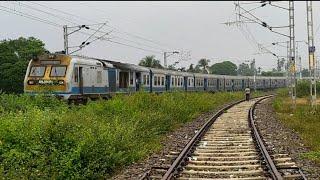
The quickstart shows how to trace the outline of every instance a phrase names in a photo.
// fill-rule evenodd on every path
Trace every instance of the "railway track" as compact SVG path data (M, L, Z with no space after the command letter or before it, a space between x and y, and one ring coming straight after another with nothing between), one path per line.
M256 103L271 96L266 96L246 101L242 101L225 107L212 117L197 133L180 153L173 152L167 156L173 157L174 161L169 164L165 164L155 167L141 179L179 179L183 180L188 179L194 180L199 179L277 179L306 179L301 171L289 157L288 155L282 154L274 154L270 155L254 123L254 110Z

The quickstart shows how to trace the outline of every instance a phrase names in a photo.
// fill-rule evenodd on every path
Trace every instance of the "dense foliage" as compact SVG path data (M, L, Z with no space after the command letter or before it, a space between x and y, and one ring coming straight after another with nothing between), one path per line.
M116 170L142 158L161 147L160 141L165 133L174 129L184 123L191 120L203 112L212 110L225 103L243 98L243 93L185 93L181 92L165 93L159 95L140 92L130 96L118 95L111 100L90 102L85 106L70 106L56 99L42 96L33 98L26 95L14 95L0 94L0 177L14 179L98 179L112 175Z
M153 55L149 56L147 56L140 60L139 65L142 66L154 68L158 68L161 69L163 68L162 65L161 65L159 60L155 59L155 56Z
M32 37L26 38L21 37L14 40L4 40L0 41L0 91L20 93L23 92L23 82L25 74L26 69L29 61L33 56L40 54L46 51L44 47L44 43L42 41Z
M273 101L273 106L277 113L278 118L288 127L299 133L302 138L304 142L307 146L311 147L311 151L300 156L315 160L320 164L320 130L319 132L320 124L320 108L314 109L309 105L308 101L300 101L304 99L297 99L296 109L293 110L291 107L291 101L288 97L288 89L282 89L278 91L278 95L274 102ZM298 89L303 89L305 85L300 83L299 83L297 87L297 93L299 93Z
M225 62L217 63L213 64L210 68L210 70L212 74L225 75L237 75L237 65L229 61L223 61Z

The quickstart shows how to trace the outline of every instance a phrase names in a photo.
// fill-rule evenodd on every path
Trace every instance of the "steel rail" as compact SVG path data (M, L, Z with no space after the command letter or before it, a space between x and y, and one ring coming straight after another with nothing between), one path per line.
M162 180L166 180L171 179L174 174L178 169L178 168L185 158L186 158L190 151L194 146L198 139L200 139L215 121L219 116L223 114L225 110L229 109L235 105L245 101L246 100L241 100L236 102L235 102L226 106L221 109L208 120L201 128L197 133L189 142L181 152L174 162L172 164L168 170L162 178Z
M278 170L275 165L264 144L264 143L255 125L254 120L254 111L257 104L258 103L264 99L272 97L274 95L270 95L262 98L255 102L253 106L250 109L248 115L249 123L251 127L253 130L254 137L256 140L258 146L268 167L273 179L278 180L283 180L283 178Z
M179 169L181 165L186 159L192 149L197 142L206 132L220 115L222 115L225 111L225 110L229 109L235 105L245 101L246 100L241 100L230 104L226 106L221 109L208 120L201 128L197 133L188 143L175 160L162 178L162 180L168 180L172 179ZM254 111L257 104L263 100L274 96L272 93L271 95L267 95L256 97L254 98L262 98L255 102L249 110L248 115L249 126L252 128L252 132L255 140L258 146L264 160L273 179L278 180L283 180L283 177L274 163L266 148L257 128L256 128L254 120ZM149 172L146 172L140 180L144 179L148 179ZM298 168L299 172L303 179L307 179L303 173L300 168Z
M162 179L167 179L171 178L173 174L177 169L180 164L194 145L197 139L201 138L202 136L214 122L220 115L224 113L224 111L230 108L235 105L245 101L244 99L242 100L240 100L227 105L216 112L201 128L196 134L188 143L184 148L179 155L172 164ZM150 179L148 178L150 171L149 171L145 173L144 174L140 179L141 180Z
M219 116L223 114L225 110L226 110L240 103L246 101L244 100L240 100L225 107L221 109L207 121L197 133L189 142L176 159L162 178L162 180L170 180L174 175L180 166L180 165L186 158L190 151L194 146L198 139L200 139ZM258 103L264 99L272 97L274 95L267 95L263 96L255 97L258 98L264 97L263 98L257 101L250 109L248 115L248 119L251 123L248 124L255 130L253 132L258 143L258 145L269 168L273 177L273 179L281 180L283 179L279 172L278 171L266 149L261 138L260 137L256 127L254 126L253 111L257 103Z

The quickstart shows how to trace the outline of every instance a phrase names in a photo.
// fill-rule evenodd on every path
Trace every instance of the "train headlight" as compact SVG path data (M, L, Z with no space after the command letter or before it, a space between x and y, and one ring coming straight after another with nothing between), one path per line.
M58 83L60 85L64 85L64 81L63 80L59 80Z
M35 83L35 81L33 80L29 80L28 83L28 85L34 85Z

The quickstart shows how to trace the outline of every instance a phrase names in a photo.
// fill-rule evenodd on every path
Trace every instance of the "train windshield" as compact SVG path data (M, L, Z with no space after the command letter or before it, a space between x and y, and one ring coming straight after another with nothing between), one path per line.
M50 76L53 77L61 77L65 76L66 70L66 66L52 66Z
M35 66L31 67L31 68L29 76L34 77L43 77L45 72L46 67L44 66Z

